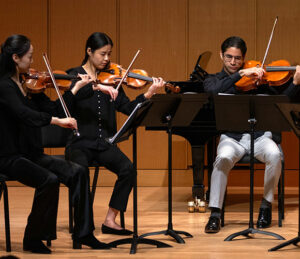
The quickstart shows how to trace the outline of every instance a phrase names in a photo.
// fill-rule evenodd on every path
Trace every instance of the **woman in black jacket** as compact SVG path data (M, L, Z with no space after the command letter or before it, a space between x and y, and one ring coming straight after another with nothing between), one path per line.
M60 118L62 111L60 104L52 101L43 93L31 95L24 90L20 78L20 74L28 72L32 61L33 48L28 37L21 35L12 35L2 44L0 58L0 168L1 172L27 185L36 189L32 208L25 231L23 242L23 249L35 253L51 253L50 249L43 244L42 240L51 240L56 239L56 224L59 188L60 181L72 189L72 201L75 208L75 226L73 236L74 248L78 248L82 243L94 249L103 249L110 247L106 244L99 242L93 235L94 226L92 209L89 199L89 179L87 169L79 165L44 154L41 139L41 127L52 124L67 128L78 128L75 118ZM80 88L90 82L89 77L83 75L81 80L77 83L71 91L65 92L64 97L66 104L72 106L75 99L75 95Z
M131 102L121 87L118 92L114 87L101 85L99 91L92 91L86 87L80 90L80 95L88 98L76 100L73 113L78 123L79 130L82 135L78 138L72 138L66 150L66 155L68 159L86 167L94 160L117 175L117 178L111 198L106 218L102 226L102 232L106 234L128 235L133 232L122 228L116 223L115 219L119 211L125 211L127 206L128 198L132 188L136 171L133 167L132 163L122 151L116 146L106 143L105 138L113 136L116 132L116 112L118 111L128 115L131 113L136 105L150 98L156 93L158 89L163 87L164 83L163 78L153 78L153 83L148 89L146 93L138 96ZM68 73L76 75L79 74L87 74L95 81L99 73L109 67L113 43L109 36L104 33L98 32L94 32L88 39L86 43L85 56L81 66L69 70Z

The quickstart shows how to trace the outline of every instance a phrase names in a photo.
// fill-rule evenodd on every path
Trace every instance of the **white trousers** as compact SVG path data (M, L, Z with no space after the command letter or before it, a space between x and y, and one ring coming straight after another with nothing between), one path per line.
M217 150L217 156L214 164L214 168L211 177L211 185L209 203L209 207L223 208L222 207L226 188L228 175L230 171L234 166L246 153L250 154L250 134L244 134L241 140L237 141L225 135L221 135L220 141ZM274 198L274 191L278 183L281 172L281 153L276 143L272 140L272 136L271 132L265 132L265 134L255 140L254 147L254 157L265 164L264 185L264 197L267 201L272 202Z

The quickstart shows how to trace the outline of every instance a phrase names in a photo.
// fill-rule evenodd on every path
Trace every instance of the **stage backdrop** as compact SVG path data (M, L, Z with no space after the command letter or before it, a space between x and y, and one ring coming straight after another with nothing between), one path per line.
M126 67L138 49L143 49L133 67L144 69L152 76L160 76L167 80L187 80L199 55L205 51L212 51L212 56L205 70L210 73L215 73L221 70L221 64L219 56L220 45L225 38L236 34L244 38L248 46L247 59L262 60L268 41L275 17L279 17L278 23L266 62L282 59L286 59L294 65L300 63L300 37L299 33L300 15L300 6L298 0L229 0L85 0L0 0L0 39L2 43L11 34L24 34L30 38L34 47L34 60L33 67L41 71L46 70L41 57L43 52L48 53L53 68L63 70L80 65L84 55L85 41L90 34L96 31L106 32L114 41L112 61ZM142 186L165 186L167 182L167 135L163 132L150 132L140 128L138 132L138 184ZM189 143L182 137L174 136L173 151L174 186L192 186L191 152ZM298 166L298 141L293 133L283 133L282 145L285 153L286 186L295 186ZM229 180L230 186L248 186L249 182L248 171L239 171L232 174ZM99 185L112 185L115 179L114 175L102 169ZM132 155L132 141L121 143L120 147L131 159ZM124 89L129 97L133 98L146 90ZM262 186L263 173L258 173L256 177L256 186ZM118 126L127 118L118 113ZM61 149L46 150L51 154L63 153ZM56 98L53 92L47 91L52 98Z

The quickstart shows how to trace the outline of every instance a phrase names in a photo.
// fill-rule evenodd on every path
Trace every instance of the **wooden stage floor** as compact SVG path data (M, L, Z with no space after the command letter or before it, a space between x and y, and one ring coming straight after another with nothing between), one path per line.
M187 202L191 197L191 187L177 187L173 189L173 221L175 230L183 230L192 234L194 238L185 238L186 244L178 244L170 237L161 235L150 237L174 246L170 248L158 248L148 245L139 245L136 255L129 255L129 245L124 245L108 250L102 250L94 251L86 247L80 250L72 250L71 245L71 237L68 231L68 215L67 188L61 187L58 217L58 239L52 242L52 255L35 255L22 251L22 241L25 224L32 204L33 190L27 187L9 187L9 197L11 228L12 252L6 253L5 248L3 204L1 200L0 217L0 256L14 255L20 258L86 258L90 259L95 258L200 258L232 259L237 258L250 259L267 258L300 258L300 248L292 245L275 252L268 252L269 249L283 242L267 236L257 234L249 239L242 238L229 242L222 241L230 234L247 228L249 216L248 209L248 190L236 189L229 189L225 218L225 227L217 234L204 234L204 228L210 213L187 213ZM167 187L139 187L138 192L138 211L139 234L166 229L167 225ZM297 189L288 189L285 201L286 214L282 229L277 226L277 199L273 206L273 225L268 230L281 235L288 240L297 236L298 232L298 198ZM97 187L94 208L95 234L102 242L110 242L123 237L102 234L100 228L106 213L112 187ZM125 219L127 228L132 229L132 197L131 195ZM256 194L254 218L256 222L261 194ZM261 189L256 189L254 193L261 193Z

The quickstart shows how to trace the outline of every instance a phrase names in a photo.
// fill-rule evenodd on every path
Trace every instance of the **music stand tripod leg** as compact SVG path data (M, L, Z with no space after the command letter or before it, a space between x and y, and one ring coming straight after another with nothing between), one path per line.
M282 248L291 244L295 245L296 247L297 245L297 243L300 242L300 236L298 237L297 237L293 239L287 241L268 250L269 251L276 251Z
M166 230L155 232L147 233L140 236L143 237L162 234L171 236L175 239L177 243L185 244L183 243L185 243L184 239L178 234L182 234L188 237L193 237L192 235L187 232L183 231L178 231L173 229L172 216L172 131L170 123L171 119L172 118L165 118L169 121L168 126L168 226L167 230Z
M300 139L298 136L299 140L299 173L298 194L298 202L299 200L298 207L298 235L297 237L285 242L270 249L267 251L275 251L281 248L289 245L292 244L296 246L300 241Z
M248 237L249 234L254 234L256 233L268 235L272 236L280 240L284 240L285 239L281 236L277 234L271 232L263 231L256 229L254 229L253 218L253 202L254 176L254 130L256 122L256 120L254 114L254 103L251 99L249 103L250 107L250 118L248 121L250 125L250 137L251 135L250 142L250 194L250 199L249 220L249 228L245 230L238 232L234 233L227 237L224 241L231 241L236 237L242 235Z
M127 244L131 244L130 254L135 254L137 249L137 245L141 243L146 244L152 245L156 245L158 249L159 248L167 247L171 247L171 245L158 241L150 239L145 239L137 234L137 230L138 226L137 221L137 174L135 177L133 189L133 216L134 232L132 238L126 238L117 240L109 243L112 247L117 247L118 245ZM133 133L133 162L134 168L137 168L137 162L136 141L136 128Z

